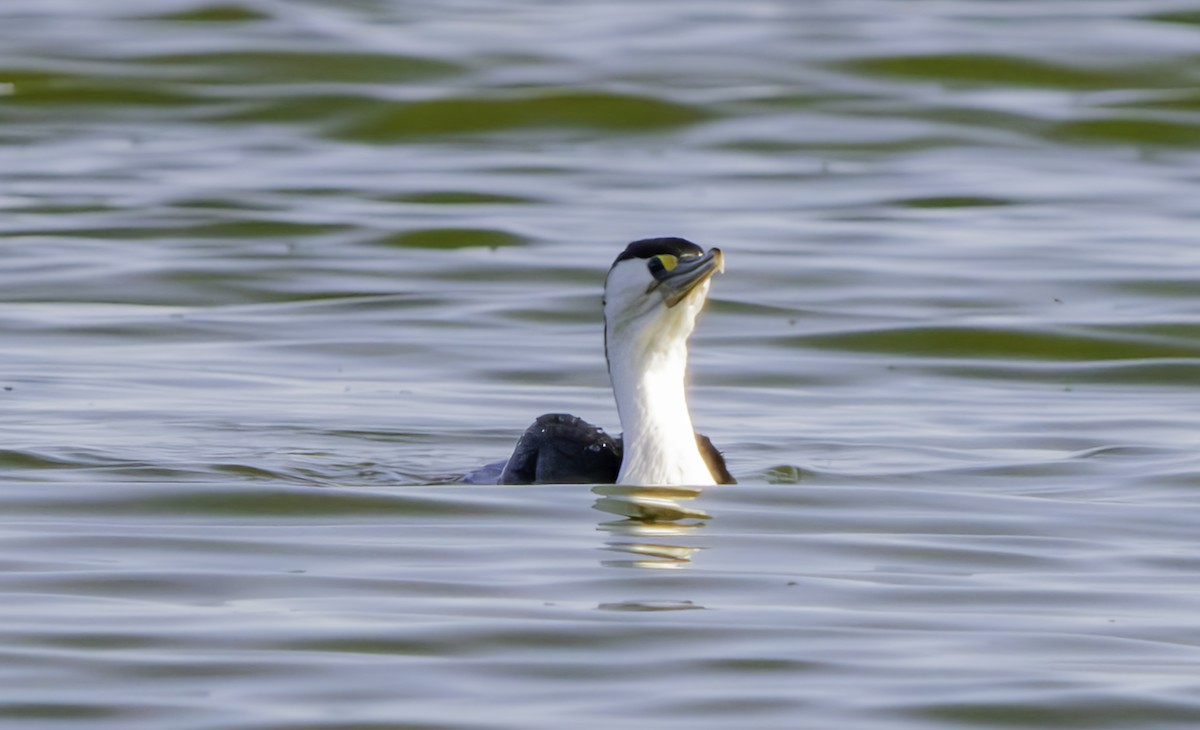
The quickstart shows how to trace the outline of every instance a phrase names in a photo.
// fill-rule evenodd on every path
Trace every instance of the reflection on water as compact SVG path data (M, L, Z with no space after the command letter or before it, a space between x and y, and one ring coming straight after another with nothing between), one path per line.
M712 518L706 512L680 502L695 499L704 491L700 487L668 486L649 487L618 485L602 485L593 488L593 493L600 495L592 507L603 512L624 516L628 519L600 523L599 529L616 536L635 540L615 539L606 543L607 550L634 554L636 559L601 561L605 566L668 569L681 568L691 562L693 554L704 548L678 543L672 538L685 538L693 535Z
M676 522L680 520L708 520L712 517L701 510L681 504L680 500L693 500L704 491L699 487L677 486L651 486L601 485L593 488L592 492L601 496L594 504L595 509L647 523Z

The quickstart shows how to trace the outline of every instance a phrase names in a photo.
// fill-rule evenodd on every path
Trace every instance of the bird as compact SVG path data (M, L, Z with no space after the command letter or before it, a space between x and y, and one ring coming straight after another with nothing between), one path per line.
M646 238L629 243L617 257L606 275L603 306L606 361L623 433L614 439L602 429L572 415L553 412L539 417L521 436L508 460L487 466L464 480L505 484L584 483L656 486L665 485L699 486L736 483L722 456L709 439L695 431L686 397L687 341L706 302L713 275L724 271L724 252L715 247L708 250L682 237Z

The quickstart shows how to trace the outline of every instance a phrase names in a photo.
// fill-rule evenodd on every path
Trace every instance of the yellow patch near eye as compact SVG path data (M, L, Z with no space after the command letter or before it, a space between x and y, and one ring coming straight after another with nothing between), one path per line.
M655 257L660 261L666 271L671 271L678 265L678 259L676 256L669 254L660 254Z

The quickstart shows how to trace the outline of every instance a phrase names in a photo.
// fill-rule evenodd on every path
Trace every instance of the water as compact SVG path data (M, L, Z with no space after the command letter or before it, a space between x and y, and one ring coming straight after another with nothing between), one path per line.
M0 540L0 718L17 728L796 728L1185 728L1200 724L1200 516L1200 318L1197 314L1200 6L1169 2L509 3L7 1L0 10ZM599 293L603 272L628 239L674 234L724 248L729 262L693 341L692 404L698 425L724 450L739 486L704 490L463 486L452 477L504 455L536 414L565 410L618 430L602 362Z

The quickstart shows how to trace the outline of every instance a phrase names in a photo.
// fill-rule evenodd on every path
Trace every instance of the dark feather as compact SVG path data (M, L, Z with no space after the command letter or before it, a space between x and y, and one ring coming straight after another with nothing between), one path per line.
M702 247L686 239L675 237L663 237L638 240L628 244L624 251L614 260L614 265L624 260L635 258L646 259L663 254L669 254L677 257L696 256L703 255L704 251Z
M578 483L612 484L618 479L622 460L622 441L611 437L601 429L577 417L566 414L547 414L538 418L521 436L499 479L500 484L555 484ZM716 482L720 484L735 484L735 480L729 472L721 454L706 436L696 433L697 446Z
M621 454L619 445L601 429L569 414L547 414L538 418L522 435L500 477L500 484L565 483L615 483L620 470Z

